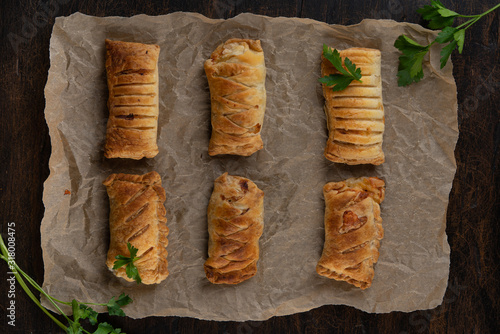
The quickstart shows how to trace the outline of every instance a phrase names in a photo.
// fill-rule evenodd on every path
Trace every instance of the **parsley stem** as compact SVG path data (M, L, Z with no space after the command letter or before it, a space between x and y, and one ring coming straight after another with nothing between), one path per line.
M105 303L92 303L82 302L78 301L78 304L85 305L105 306L108 305ZM53 297L51 297L53 300L59 303L71 306L72 304L71 302L67 302L59 300Z
M467 27L463 29L468 29L469 27L480 19L480 17L475 17L477 18L471 19L469 20L456 27L457 30L463 28L461 27L467 26Z
M464 26L468 26L464 29L467 29L481 18L484 16L497 9L500 7L500 3L497 4L497 5L493 7L481 14L468 16L462 15L458 15L461 17L473 17L473 19L467 21L456 27L456 29L459 29L463 27Z
M55 300L42 289L36 282L23 271L19 268L17 264L14 262L17 271L22 274L27 281L36 289L46 297L54 306L68 321L70 320L66 315L59 307L55 302Z
M473 21L464 28L467 29L479 20L481 17L478 17L478 18L471 20Z
M51 302L53 301L68 305L71 305L71 303L60 301L47 294L36 282L23 271L17 266L17 263L16 266L17 270L21 273L32 286L47 297ZM55 307L56 306L57 308L57 305L53 303ZM61 312L62 312L59 308L57 309Z
M102 306L107 306L107 304L105 303L87 303L79 302L79 304L89 305Z
M498 4L485 12L479 15L482 16L487 15L489 13L495 10L500 7L500 3L498 3Z
M57 299L53 297L51 297L51 299L58 303L63 304L70 306L73 304L70 302L65 302Z
M12 271L15 276L17 281L21 286L30 299L32 299L37 306L63 330L67 331L67 327L57 319L42 305L29 288L24 281L20 274L21 272L23 276L27 275L23 272L22 272L14 261L9 255L8 251L5 245L2 237L0 235L0 245L1 251L4 255L0 255L0 258L7 262L10 266L11 263L16 270Z
M71 302L65 302L54 298L44 291L41 286L20 268L11 256L4 242L2 235L0 235L0 258L6 262L9 268L14 275L17 282L32 301L58 326L65 332L69 331L73 333L76 329L80 333L93 334L81 327L79 320L87 318L90 315L86 314L84 318L76 310L83 305L90 305L107 306L110 311L110 307L108 303L84 303L74 300ZM48 309L41 304L40 297L36 297L31 289L32 287L39 291L42 295L46 297L49 301L68 322L68 327L51 314ZM113 308L118 308L121 312L121 314L115 312L115 314L124 316L126 314L119 308L133 301L132 299L126 295L122 294L117 300L117 305ZM73 320L68 317L61 309L57 303L72 306L73 312ZM102 333L100 332L110 333L111 324L103 323L107 325L104 332L103 332L100 324L97 332ZM85 311L95 313L94 321L96 319L98 313L89 308ZM122 302L118 305L118 300ZM113 328L113 333L118 333L114 330ZM27 283L31 284L30 288Z

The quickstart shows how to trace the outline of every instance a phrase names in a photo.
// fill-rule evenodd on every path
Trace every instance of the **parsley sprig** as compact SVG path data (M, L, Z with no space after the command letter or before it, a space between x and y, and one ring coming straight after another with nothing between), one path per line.
M126 334L118 328L115 328L107 322L103 322L99 323L97 319L98 313L91 308L91 306L106 306L109 314L112 315L125 316L124 312L121 308L133 301L129 296L122 293L118 298L113 297L106 303L88 303L80 302L74 299L70 302L61 301L51 296L47 293L28 275L21 269L10 255L2 237L0 235L0 258L8 264L10 270L14 275L19 284L25 292L43 312L68 334ZM67 325L60 321L45 308L31 290L27 283L28 283L35 289L48 299L48 300L65 319ZM83 328L80 321L87 318L91 325L98 326L94 332L90 332ZM72 307L73 314L71 318L62 311L58 304L68 305Z
M142 281L137 268L134 263L136 261L141 257L136 257L138 249L133 246L128 242L127 245L130 255L129 257L121 255L115 257L116 261L114 263L113 269L115 270L120 268L126 266L125 270L126 270L127 277L134 279L139 285Z
M318 80L328 86L333 86L332 89L334 91L340 91L345 89L354 80L361 82L361 78L362 76L360 68L356 68L356 65L347 57L345 57L343 62L339 52L335 49L331 49L325 44L323 44L323 55L340 73L330 75L319 78ZM343 63L345 67L344 69Z
M403 53L399 58L398 75L398 86L406 86L414 82L418 82L424 77L422 66L424 57L429 51L431 46L436 43L443 44L449 43L441 49L440 56L441 69L445 66L452 52L458 48L460 55L463 50L465 38L465 30L471 26L481 18L500 7L500 3L483 13L476 15L462 15L444 7L444 5L438 0L433 0L430 4L418 9L417 12L421 14L424 20L429 21L429 29L443 29L437 36L434 41L427 45L422 45L405 35L400 35L393 45ZM455 27L452 26L456 17L469 18L469 20Z

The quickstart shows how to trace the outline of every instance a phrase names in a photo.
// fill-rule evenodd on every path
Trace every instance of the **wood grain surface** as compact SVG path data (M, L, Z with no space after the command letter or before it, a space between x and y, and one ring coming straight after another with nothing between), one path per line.
M462 54L453 53L454 73L458 89L458 121L460 133L455 153L458 166L451 193L447 216L447 234L451 249L451 264L448 288L442 304L434 309L409 313L369 314L347 306L325 306L303 313L272 318L262 322L218 322L176 317L153 317L137 320L100 314L99 318L110 323L128 333L403 333L497 333L500 327L499 258L499 151L500 137L499 114L499 10L479 21L466 32L465 48ZM15 222L17 263L38 282L42 284L44 271L40 243L40 223L44 213L42 200L43 184L49 174L50 140L44 116L44 92L49 66L49 41L55 17L69 15L77 11L94 16L131 16L137 14L159 15L179 11L197 12L212 18L228 18L244 12L273 16L304 17L334 24L355 24L367 17L425 24L415 9L431 1L399 0L304 1L260 0L165 1L47 0L24 0L20 1L2 1L0 6L1 52L0 111L0 220L2 236L6 236L8 222ZM7 326L8 286L6 279L7 266L2 262L0 266L0 333L61 333L60 329L25 295L20 286L16 287L16 327ZM480 14L497 3L492 0L466 1L442 0L447 7L463 14Z

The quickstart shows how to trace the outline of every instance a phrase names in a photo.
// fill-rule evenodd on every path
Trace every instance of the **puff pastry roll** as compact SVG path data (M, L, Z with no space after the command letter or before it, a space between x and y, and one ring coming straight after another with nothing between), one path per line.
M151 158L157 155L158 151L157 140L157 126L159 109L158 104L158 60L160 49L159 45L154 45L106 40L106 66L109 95L108 104L109 114L105 147L105 158L127 158L132 159Z
M209 85L211 98L211 116L212 132L208 151L209 155L227 154L248 156L263 148L263 142L260 135L263 123L266 101L265 81L266 73L263 50L259 40L239 39L231 39L218 46L204 65Z
M378 261L380 242L384 233L381 223L380 208L379 204L383 201L385 194L385 182L377 177L363 178L353 178L340 182L331 182L326 184L323 189L326 206L325 213L325 240L323 252L316 268L318 274L333 279L347 282L362 289L370 288L374 274L373 264Z
M264 193L250 180L242 177L231 176L226 173L215 180L214 189L209 202L208 211L208 230L209 234L208 257L204 265L207 279L214 284L236 284L246 280L255 275L257 271L257 262L259 258L259 239L263 231L263 203Z
M327 159L332 161L351 165L364 164L380 165L385 161L382 145L383 136L385 125L384 110L382 98L381 69L381 55L380 50L364 48L351 48L339 52L343 60L346 56L361 69L362 77L362 83L355 80L344 90L335 92L323 83L323 92L325 100L325 110L329 135L324 154ZM322 55L321 70L322 76L339 73L332 64Z
M106 263L109 269L114 272L116 276L121 277L128 281L134 281L126 276L125 267L113 270L116 255L131 256L127 247L128 242L138 250L137 255L140 259L134 262L144 285L159 283L168 276L167 248L168 242L167 238L169 231L166 225L166 211L163 204L166 198L165 191L162 187L160 175L156 172L151 172L143 175L115 174L110 175L103 183L106 187L110 202L110 244Z

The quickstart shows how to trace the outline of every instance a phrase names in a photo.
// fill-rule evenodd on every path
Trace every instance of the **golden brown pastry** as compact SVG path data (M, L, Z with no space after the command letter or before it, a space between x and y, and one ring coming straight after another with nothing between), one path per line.
M325 212L325 242L323 252L316 268L317 273L326 277L347 282L362 289L370 288L374 274L373 264L377 262L379 254L380 241L383 237L384 232L381 224L380 209L379 204L383 201L385 194L385 182L377 177L361 178L353 178L340 182L331 182L326 184L323 189L326 207Z
M141 258L134 263L144 284L151 284L160 283L168 276L167 247L168 242L167 238L169 230L166 225L166 211L163 204L166 198L165 191L162 187L160 175L156 172L151 172L143 175L115 174L110 175L103 183L106 187L110 202L110 244L106 263L109 269L114 271L115 275L129 281L134 281L126 276L125 267L113 270L116 255L131 256L127 247L128 242L138 250L137 256Z
M361 69L362 77L362 83L355 80L344 90L335 92L323 83L323 90L329 135L324 154L327 159L332 161L351 165L362 164L381 165L385 160L382 148L382 142L385 125L384 110L382 98L381 67L381 55L380 50L364 48L351 48L339 52L343 60L347 57ZM329 61L322 56L321 69L322 76L339 73Z
M127 158L132 159L151 158L157 155L158 151L157 141L158 103L158 58L160 49L158 45L113 41L106 39L106 66L109 95L108 103L109 115L105 147L105 158Z
M257 273L257 262L259 258L259 239L263 231L263 201L264 193L250 180L242 177L231 176L226 173L215 180L214 189L209 202L208 211L208 227L209 235L208 258L204 265L207 278L210 282L217 284L236 284L248 279Z
M266 101L265 81L266 71L264 60L264 54L259 40L239 39L231 39L218 46L204 65L210 89L211 101L211 113L212 133L209 145L209 155L227 154L248 156L263 148L263 143L260 135L263 123Z

